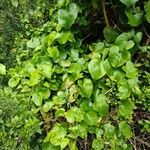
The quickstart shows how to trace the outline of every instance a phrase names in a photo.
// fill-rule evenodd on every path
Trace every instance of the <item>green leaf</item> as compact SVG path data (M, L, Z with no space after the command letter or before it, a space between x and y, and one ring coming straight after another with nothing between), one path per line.
M12 5L17 8L18 6L18 0L11 0Z
M74 143L69 143L69 146L70 150L78 150L76 143L77 142L72 142Z
M150 23L150 0L145 4L145 9L146 15L145 16L148 22Z
M64 148L65 147L68 145L69 141L70 140L66 138L67 132L66 128L62 125L61 124L57 124L57 122L51 131L50 131L44 141L45 141L45 142L50 140L51 143L56 146L60 146Z
M126 76L129 78L136 78L138 74L137 70L132 62L129 61L125 64L127 65L122 67L125 72L126 72Z
M72 63L68 60L62 60L60 63L61 66L64 67L69 67L71 64Z
M132 47L136 44L131 40L130 40L126 42L125 46L126 50L128 50L132 48L134 48Z
M98 139L94 139L92 143L92 148L95 150L102 150L104 147L104 142L102 140Z
M109 113L109 105L107 103L107 97L106 99L105 95L101 95L103 94L99 95L98 95L95 100L93 104L93 109L98 112L98 114L102 117L104 117L108 115Z
M104 48L104 43L103 42L100 42L96 43L92 43L89 47L90 50L93 51L97 52L102 53Z
M82 103L81 102L80 107L81 111L85 112L89 111L92 107L89 105L89 101L85 99L84 99Z
M51 93L49 89L50 88L44 87L40 85L41 86L37 86L36 89L36 94L37 92L39 96L43 98L41 99L48 99Z
M65 116L68 122L70 123L74 123L75 121L80 122L81 122L82 118L83 120L83 115L81 111L78 107L71 107L71 109L70 110L66 112Z
M50 79L51 79L51 77L53 73L54 69L53 71L52 64L38 64L37 67L38 68L40 73L42 74L46 77ZM33 73L34 73L34 72L33 71ZM39 78L40 78L40 77L39 76Z
M132 13L131 9L127 9L125 12L128 18L128 24L132 26L136 26L140 25L143 21L143 12L141 11L139 11L134 14Z
M65 0L58 0L58 5L57 3L58 7L64 6L62 5L67 4L65 2L67 1Z
M126 61L130 60L130 53L126 50L120 51L119 47L117 46L113 46L110 48L109 59L109 60L112 66L116 68L122 66ZM131 47L131 46L132 45L128 46Z
M111 65L108 59L106 59L103 64L104 68L106 72L109 77L113 76L113 74L115 70Z
M72 63L70 67L67 72L70 73L80 73L81 71L81 65L77 63Z
M41 106L42 105L42 101L41 97L37 94L36 93L32 95L32 100L35 104L37 106Z
M142 34L143 36L142 32L137 32L134 36L134 40L136 44L140 44L140 43L142 39Z
M118 47L119 46L120 47L123 43L124 40L125 42L129 40L135 35L135 31L133 30L129 31L131 32L125 32L119 35L116 40L115 43L115 45L116 43Z
M105 124L104 125L104 131L105 129L104 135L105 137L110 138L114 136L114 131L115 127L109 123Z
M53 42L57 39L58 35L59 34L55 31L51 32L46 38L45 41L49 42L48 43L48 46L51 46Z
M150 0L145 4L145 9L146 15L145 16L148 22L150 23Z
M93 84L91 80L86 78L84 79L83 80L83 84L82 85L83 89L82 89L85 97L90 98L92 94L93 90Z
M6 66L0 63L0 74L2 75L6 75Z
M109 59L111 63L112 66L117 68L118 67L123 64L120 64L121 57L121 53L119 51L119 47L118 46L114 46L110 48Z
M103 66L103 62L101 62L97 59L93 59L89 62L88 67L88 69L93 79L97 80L103 77L105 74L106 73Z
M34 86L38 84L41 80L41 75L40 75L38 70L34 70L31 75L30 80L30 84L29 82L30 86Z
M128 7L132 6L133 5L140 0L119 0Z
M57 47L55 46L51 46L50 48L49 46L47 50L51 58L55 59L59 57L59 51Z
M63 149L69 144L69 139L67 138L63 138L61 141L61 146L60 144L62 150Z
M71 3L69 6L69 9L68 10L64 9L60 9L58 12L58 22L62 27L66 28L70 28L75 21L76 17L77 19L78 12L78 8L76 4L75 3Z
M27 47L31 48L35 48L40 45L40 40L39 39L35 37L36 38L33 38L29 41L27 43Z
M125 99L129 97L130 97L131 93L131 89L128 83L126 82L122 83L124 84L118 85L118 91L119 91L118 95L120 99Z
M129 119L131 120L132 118L133 113L133 109L135 108L134 102L133 102L129 99L125 99L127 100L121 100L121 101L119 105L119 116L123 116L124 118Z
M99 119L100 119L95 111L91 109L89 109L89 111L85 113L85 115L84 120L85 120L87 124L92 126L93 125L98 125L99 121Z
M62 32L58 34L58 36L57 41L61 44L65 44L67 41L72 42L74 41L74 35L69 31L65 31L67 32Z
M51 109L54 104L54 102L52 101L48 101L50 102L46 102L43 106L43 108L42 108L44 112L47 112Z
M88 133L88 125L84 122L80 122L82 123L75 125L77 126L70 127L69 130L73 132L71 134L75 135L74 136L74 137L78 137L78 136L82 138L86 138Z
M13 77L15 78L11 78L8 83L9 86L12 87L18 86L17 85L19 82L19 78L17 77Z
M58 109L55 113L55 117L58 118L56 117L61 117L65 115L65 110L62 108Z
M127 139L131 138L133 134L132 135L131 127L125 122L123 121L119 123L119 129L122 133Z
M107 41L111 43L113 43L119 35L119 32L115 29L114 29L111 27L105 27L103 31L104 36Z
M79 54L78 50L72 49L71 52L71 58L75 61L77 61L79 58Z
M60 150L60 147L57 147L53 145L49 142L45 142L47 143L43 143L42 148L42 150Z
M57 96L53 96L53 99L54 103L58 105L62 105L66 103L66 96L64 92L62 91L58 91L57 94Z

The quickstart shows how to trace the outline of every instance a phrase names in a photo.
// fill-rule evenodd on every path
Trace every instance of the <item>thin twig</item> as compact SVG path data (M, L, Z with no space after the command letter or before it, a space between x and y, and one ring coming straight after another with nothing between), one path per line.
M114 87L113 85L109 90L105 92L105 95L109 93Z
M134 149L134 150L138 150L136 148L136 146L132 140L129 140L132 145L133 145Z
M150 36L147 32L144 26L143 29L147 37L150 39Z
M108 19L105 5L106 1L107 0L102 0L102 5L103 11L105 22L107 27L109 27L109 23Z
M138 137L136 137L136 140L141 143L145 145L150 148L150 147L149 143L148 143L144 141Z

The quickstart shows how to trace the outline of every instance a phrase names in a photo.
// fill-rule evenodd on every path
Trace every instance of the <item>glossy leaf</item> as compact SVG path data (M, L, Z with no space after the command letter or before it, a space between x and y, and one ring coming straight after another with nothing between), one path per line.
M34 86L38 84L41 80L41 75L40 75L38 70L36 70L32 72L30 79L30 84L29 82L30 86Z
M54 70L53 69L51 64L38 64L37 67L38 68L40 73L42 74L46 77L50 79L52 75ZM33 73L34 73L34 72L33 71Z
M37 106L41 106L42 105L42 101L41 97L37 94L36 93L32 95L32 100L35 104Z
M140 25L143 21L143 12L139 12L141 11L135 13L134 15L131 11L131 9L127 9L129 10L125 10L127 11L125 12L128 18L128 24L132 26L136 26Z
M47 50L51 58L55 59L59 57L59 52L58 48L53 46L54 47L48 47L48 49Z
M120 51L119 47L118 46L114 46L110 48L109 59L110 62L112 66L116 68L122 66L126 61L130 60L130 53L126 50Z
M83 90L85 97L90 98L92 94L93 90L93 84L91 80L86 78L84 80L83 78L83 83L82 87L83 85Z
M98 114L102 117L107 116L109 113L109 105L107 103L107 97L106 99L105 95L98 95L95 100L93 104L93 109L98 112Z
M14 87L18 85L19 81L19 78L17 77L13 77L15 78L11 78L8 83L8 84L10 87Z
M75 3L71 3L69 6L69 9L68 10L64 9L60 9L58 12L58 22L62 27L66 28L70 28L74 22L77 17L78 13L78 8L76 4Z
M88 67L89 71L93 79L97 80L103 77L105 74L106 73L103 66L103 62L101 62L97 59L93 59L89 62Z

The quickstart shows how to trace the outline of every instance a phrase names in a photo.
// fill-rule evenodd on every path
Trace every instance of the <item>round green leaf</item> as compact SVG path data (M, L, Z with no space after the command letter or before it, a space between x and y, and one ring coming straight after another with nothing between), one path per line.
M0 63L0 74L2 75L6 75L6 66Z
M104 96L106 95L101 95L103 94L99 95L98 95L95 100L93 104L93 109L98 112L98 114L102 117L107 116L109 113L109 106L106 101L108 99Z
M105 74L106 73L103 66L103 62L101 62L97 59L93 59L89 62L88 67L89 71L93 79L97 80L103 77Z

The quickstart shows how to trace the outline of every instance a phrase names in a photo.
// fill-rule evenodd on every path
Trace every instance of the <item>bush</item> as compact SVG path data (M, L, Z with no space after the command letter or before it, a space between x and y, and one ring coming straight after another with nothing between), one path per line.
M2 63L0 72L2 79L8 81L8 85L2 86L1 89L0 124L2 124L0 131L2 149L36 149L51 150L68 149L72 150L83 149L92 149L96 150L107 149L117 150L126 149L140 148L141 142L144 139L135 138L144 132L144 136L148 136L149 128L149 101L149 61L149 38L147 34L148 29L147 25L149 22L149 1L144 3L133 1L131 3L121 0L117 2L113 1L107 3L103 0L101 2L94 0L87 2L81 1L61 0L45 3L50 5L44 6L39 9L37 8L34 15L42 16L44 8L49 7L49 13L50 17L46 17L40 27L28 24L27 31L28 39L21 35L16 37L13 51L16 55L15 66L6 68ZM142 144L149 147L145 140ZM137 146L133 141L137 141Z

